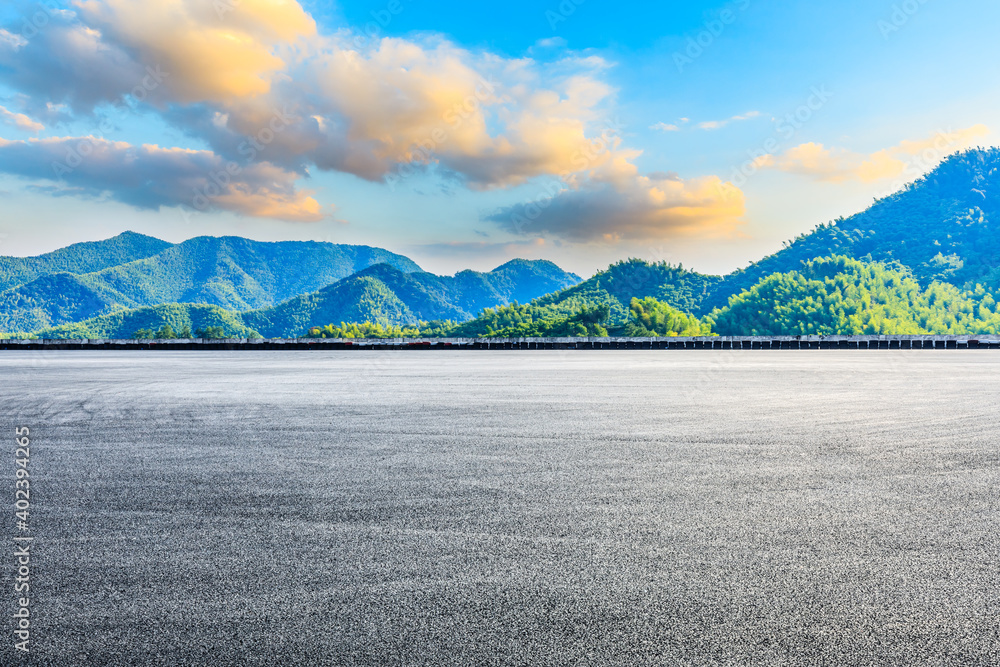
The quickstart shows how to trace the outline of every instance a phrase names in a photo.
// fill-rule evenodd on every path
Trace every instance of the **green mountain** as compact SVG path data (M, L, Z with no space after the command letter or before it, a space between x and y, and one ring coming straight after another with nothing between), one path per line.
M274 307L238 313L220 308L190 304L171 304L122 310L115 302L115 292L93 277L64 274L39 279L34 292L46 294L48 311L15 290L6 292L18 313L32 315L41 326L25 327L26 315L10 330L35 330L40 338L129 338L142 329L158 330L165 324L179 332L186 324L193 331L211 326L222 326L230 336L243 337L258 333L267 337L296 337L306 335L312 327L343 321L369 321L395 325L413 325L426 320L468 320L481 304L507 303L515 296L534 296L563 288L579 281L577 276L564 272L551 262L514 260L488 273L464 271L451 278L423 272L407 273L389 264L377 264L312 293L296 297ZM79 314L89 309L108 311L97 317L79 318ZM76 317L83 320L58 326L48 324L60 318ZM59 293L66 293L63 301L58 300Z
M406 258L373 248L312 243L262 243L239 238L197 238L175 246L132 233L94 244L79 244L39 258L0 258L7 291L0 292L0 328L9 331L31 330L162 303L204 303L243 313L233 318L267 336L300 336L315 327L353 323L411 327L423 321L454 320L453 335L483 335L492 332L625 330L675 333L698 330L710 314L719 333L988 332L994 319L993 293L1000 290L1000 148L970 150L950 156L931 173L856 215L824 224L786 244L782 250L725 277L704 275L664 263L654 264L632 259L616 263L583 282L549 262L512 261L488 273L466 271L449 278L426 273Z
M99 271L114 266L152 257L171 247L171 243L132 232L125 232L108 240L74 244L53 252L34 257L10 257L0 256L0 292L31 282L43 276L56 273L84 274Z
M236 237L198 237L174 246L153 257L109 268L83 277L89 284L97 284L122 296L124 306L137 307L171 303L201 303L238 311L272 306L300 294L312 292L375 264L388 263L405 272L421 270L411 259L380 249L363 246L349 246L315 242L289 242L267 243Z
M635 318L633 304L650 298L663 304L654 309L649 301L639 308L650 307L650 312L644 314L646 324L666 335L701 330L701 321L685 313L697 310L703 299L723 278L688 271L680 266L631 259L617 263L587 280L558 291L554 290L525 304L514 298L494 301L471 320L467 312L457 314L441 305L450 304L445 285L433 280L425 280L419 290L426 296L417 311L400 320L388 318L390 323L414 325L420 320L454 320L461 323L447 330L446 335L460 337L497 336L527 337L541 335L571 335L563 332L587 332L591 335L605 335L608 330L624 334L626 325ZM334 311L315 308L309 316L298 320L297 325L310 321L310 326L336 325L342 323L378 322L383 318L360 315L356 320L334 315ZM262 331L273 331L266 322L248 317L247 322ZM409 283L421 281L427 274L410 274L404 278ZM508 265L503 265L487 276L503 272ZM592 313L603 312L601 320L593 320ZM401 294L400 286L396 284L389 290ZM382 274L383 285L392 277ZM408 303L415 303L412 299L401 299ZM475 305L489 301L476 300ZM538 287L551 287L551 282ZM373 266L371 273L381 269Z
M99 284L68 273L55 273L40 277L26 284L0 292L0 330L9 332L38 330L69 322L75 322L121 309L121 296L112 290L108 290Z
M575 313L584 307L593 307L607 304L610 309L610 322L613 326L623 324L629 319L631 300L652 297L684 312L700 312L704 300L722 281L722 277L705 275L663 262L651 263L637 259L629 259L612 265L584 282L563 291L534 300L532 305L563 315Z
M562 289L579 281L577 276L564 272L551 262L543 261L514 260L488 273L464 271L453 277L441 276L423 272L406 273L386 264L371 267L314 293L300 296L272 308L243 313L243 321L267 337L291 337L305 335L310 328L343 322L377 322L386 325L414 325L422 321L441 320L465 321L473 318L475 313L486 307L510 302L518 298L529 298Z
M995 333L1000 325L996 302L981 286L973 292L965 292L949 283L933 282L924 290L905 268L877 263L867 263L845 257L830 257L807 261L798 271L771 274L747 291L733 298L729 306L713 314L715 331L721 335L778 335L837 334L846 335Z
M214 327L221 328L225 337L236 338L259 338L260 334L243 324L238 315L216 306L197 304L169 304L117 312L79 322L41 330L36 332L37 337L57 339L131 339L137 331L145 329L156 331L168 324L176 333L188 327L192 331Z
M819 226L811 233L799 236L780 251L727 276L705 298L698 312L706 313L717 307L724 307L732 296L750 288L767 275L797 270L805 262L815 258L836 255L879 262L898 262L907 267L922 286L937 280L970 290L978 283L992 289L1000 288L1000 148L970 150L950 156L931 172L891 196L879 200L863 212Z
M21 261L35 260L36 270L55 265L70 267L59 273L44 274L0 293L0 328L5 331L27 331L79 321L121 309L129 309L171 303L201 303L239 312L276 305L297 295L312 292L375 264L388 263L404 272L421 270L411 259L377 248L314 242L265 243L237 237L200 237L175 245L134 234L126 234L82 249L76 245L58 252L59 262L30 257ZM165 245L158 253L139 259L127 257L126 263L105 267L93 258L102 253L104 264L123 257L121 247L129 241L150 251ZM24 271L6 278L9 284L29 275ZM79 268L96 268L100 270L72 275Z

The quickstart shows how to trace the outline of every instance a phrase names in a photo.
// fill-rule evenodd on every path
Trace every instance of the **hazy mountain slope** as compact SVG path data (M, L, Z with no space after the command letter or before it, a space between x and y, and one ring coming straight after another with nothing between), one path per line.
M419 267L410 259L381 249L362 246L349 246L315 242L291 242L265 243L237 237L199 237L174 246L154 257L110 268L87 277L123 295L133 307L178 302L217 305L230 310L248 310L272 306L300 294L312 292L377 263L388 263L403 271L418 271Z
M140 329L159 330L164 324L168 324L178 333L186 326L192 331L209 327L221 327L227 337L250 338L259 337L258 333L245 326L238 315L214 306L198 304L168 304L158 306L122 311L74 323L35 332L39 338L80 339L108 338L113 339L130 339Z
M267 337L302 336L310 327L343 322L380 322L385 324L412 325L422 321L445 319L460 321L468 320L484 308L509 302L516 296L529 299L577 282L579 278L563 271L549 261L514 260L488 273L465 271L452 277L420 272L406 273L386 264L376 265L313 294L303 295L272 308L244 313L244 321Z
M929 174L896 193L876 202L864 212L817 227L813 232L800 236L782 250L726 277L706 299L703 310L725 306L731 296L750 288L767 275L799 269L803 262L819 257L835 255L886 262L898 262L909 268L918 282L925 286L936 280L970 288L978 282L992 288L1000 287L1000 148L970 150L950 156Z
M485 308L514 301L527 302L540 296L559 291L580 283L582 279L575 274L565 272L551 261L514 259L485 274L467 271L456 274L455 278L462 293L460 300L467 311L474 314ZM470 289L474 285L477 289Z
M264 243L236 237L200 237L175 245L131 233L82 248L76 246L54 253L58 260L36 261L30 272L24 262L5 280L12 283L31 275L31 280L0 293L0 330L23 331L80 321L121 308L138 308L169 303L202 303L239 311L271 306L303 293L310 293L374 264L386 262L405 272L421 270L411 259L377 248L310 242ZM129 243L146 251L165 246L159 254L69 278L70 270L57 279L49 279L56 274L32 275L33 271L56 265L79 267L93 266L101 252L105 262L126 256L124 248Z
M235 312L242 303L310 285L319 272L308 263L315 263L317 254L343 262L365 263L387 255L406 270L417 266L408 260L377 249L334 246L336 257L325 244L261 244L243 239L202 239L182 243L155 257L92 274L47 276L0 295L1 322L8 331L33 331L55 327L54 335L132 335L134 309L142 309L139 319L152 316L141 300L178 299L177 303L196 303L198 299L221 301L233 318L269 337L292 337L302 335L312 326L344 321L375 321L396 324L411 324L434 319L467 320L484 307L509 302L512 297L531 298L579 281L550 262L514 260L489 273L466 271L452 277L405 271L388 264L376 264L335 283L268 308L246 309L242 316ZM121 320L88 320L119 310L125 310ZM58 326L81 321L81 327ZM279 260L266 257L268 251L279 256ZM287 266L289 277L279 274ZM334 275L328 266L325 275Z
M396 293L376 276L362 274L350 277L315 293L297 297L274 308L244 313L242 317L245 323L268 338L302 337L312 326L334 322L357 322L414 323L421 319ZM433 298L423 294L419 300L408 294L410 301L427 312L431 312L427 305ZM436 302L443 311L451 312L447 304Z
M49 253L33 257L0 257L0 292L28 283L44 275L59 273L83 274L99 271L109 267L151 257L171 247L171 243L132 232L125 232L115 237L100 241L74 244Z

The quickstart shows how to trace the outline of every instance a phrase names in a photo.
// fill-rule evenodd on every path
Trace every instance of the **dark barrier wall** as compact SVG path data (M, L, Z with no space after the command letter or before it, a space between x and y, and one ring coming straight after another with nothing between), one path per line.
M576 349L585 350L612 349L689 350L801 350L862 349L867 350L958 349L1000 349L1000 336L803 336L795 337L608 338L530 338L512 339L490 338L414 339L247 339L199 340L0 340L0 350L317 350L321 349L354 350L386 349L401 350L513 350Z

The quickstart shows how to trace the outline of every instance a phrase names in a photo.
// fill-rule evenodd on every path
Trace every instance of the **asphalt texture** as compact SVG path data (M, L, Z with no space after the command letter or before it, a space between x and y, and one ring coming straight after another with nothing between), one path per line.
M1000 353L994 351L518 352L0 352L0 430L8 433L0 462L2 562L1 603L8 612L0 643L0 665L82 665L1000 665ZM13 650L14 426L31 428L31 652L27 658Z

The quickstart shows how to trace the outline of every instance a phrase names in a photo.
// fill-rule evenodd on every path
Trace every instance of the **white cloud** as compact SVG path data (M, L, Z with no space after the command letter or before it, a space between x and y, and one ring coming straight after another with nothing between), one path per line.
M566 47L568 43L564 38L556 36L557 37L546 38L538 40L535 44L536 47L548 49L562 48Z
M753 119L763 115L758 111L751 111L741 115L736 115L728 119L717 121L707 121L698 124L699 129L708 130L713 130L722 128L731 123Z
M0 46L9 50L16 51L28 44L28 41L21 36L13 34L5 29L0 28Z

